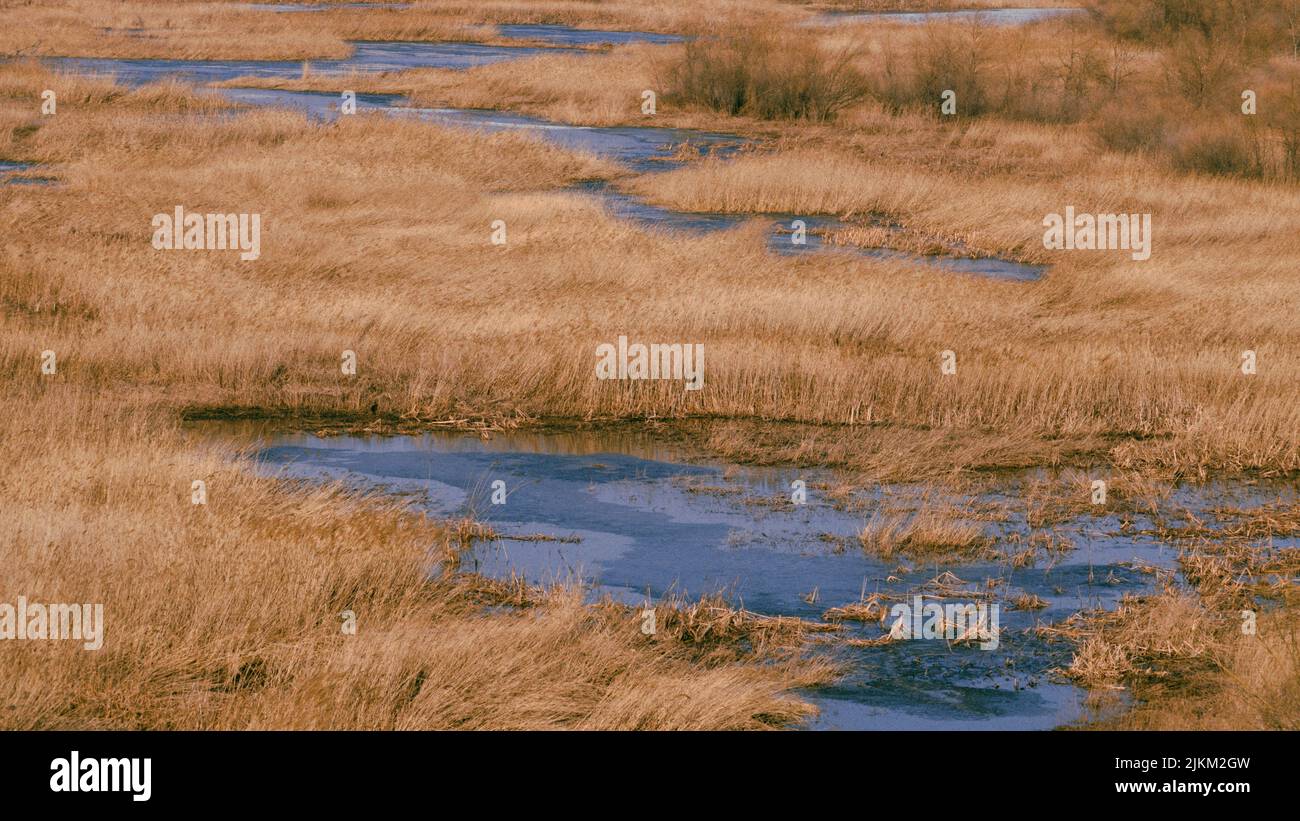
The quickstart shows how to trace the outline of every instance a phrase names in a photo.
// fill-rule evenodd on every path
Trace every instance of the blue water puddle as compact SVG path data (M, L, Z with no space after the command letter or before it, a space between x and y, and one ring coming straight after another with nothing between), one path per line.
M495 25L500 36L507 38L537 40L558 46L615 45L638 43L663 44L682 42L687 38L679 35L634 31L617 31L581 29L560 25L518 24Z
M1113 608L1123 595L1153 592L1158 579L1138 566L1176 573L1176 551L1147 536L1123 535L1115 518L1086 516L1053 529L1073 541L1074 549L1041 555L1029 566L1015 567L1008 558L1020 548L1010 540L992 556L947 564L873 557L859 547L856 536L880 504L912 499L916 488L895 485L861 492L855 506L835 506L815 488L835 475L821 469L753 468L689 459L682 453L628 433L502 434L489 439L454 434L390 437L319 437L307 434L263 436L247 426L208 428L255 450L264 469L300 479L340 481L358 488L401 494L439 516L474 515L506 538L475 545L461 567L502 579L518 573L534 583L583 580L593 597L607 595L635 607L674 593L693 597L723 591L732 602L758 613L821 620L825 611L877 593L909 597L946 571L956 575L972 595L994 590L1000 603L1000 646L987 650L919 639L866 648L827 645L850 671L842 681L806 694L824 709L814 728L1051 728L1081 717L1084 694L1048 672L1070 662L1070 645L1041 638L1031 629L1094 607ZM1010 518L987 524L990 536L1029 532L1011 506ZM844 638L876 638L884 632L882 625L845 622ZM1009 603L1020 593L1037 595L1048 607L1021 612ZM807 505L788 503L794 478L808 482ZM506 503L491 504L495 481L505 482ZM1203 490L1188 491L1200 507L1210 503ZM539 534L564 541L514 540Z
M1086 692L1043 676L1027 675L1024 668L1050 667L1069 662L1065 655L1025 660L1023 647L1015 669L1005 667L1005 659L1013 657L999 652L964 651L980 655L955 661L941 642L912 641L886 645L866 655L850 677L842 683L815 693L811 699L821 711L807 726L814 730L1047 730L1076 723L1089 714L1085 706Z
M995 26L1019 26L1050 19L1078 15L1085 12L1080 8L1021 8L920 12L832 12L815 19L814 25L835 25L847 23L876 22L911 24L916 25L941 22L977 22Z

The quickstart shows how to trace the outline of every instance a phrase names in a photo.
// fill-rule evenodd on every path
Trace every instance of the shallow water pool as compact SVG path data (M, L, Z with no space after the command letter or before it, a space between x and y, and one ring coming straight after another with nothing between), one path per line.
M498 434L489 440L462 434L381 437L262 433L253 425L203 424L203 435L252 447L264 470L298 478L333 481L408 496L437 516L475 515L503 536L499 541L478 543L461 567L499 578L522 573L531 583L582 580L595 598L607 595L637 607L671 594L700 595L722 592L734 603L758 613L821 620L826 610L878 593L903 598L935 590L935 579L950 571L973 601L993 590L1001 610L998 648L950 645L942 640L906 640L875 647L848 647L838 640L827 647L849 670L843 681L804 694L823 709L810 728L1051 728L1078 720L1085 711L1082 692L1049 673L1070 660L1070 646L1041 640L1030 628L1059 621L1084 608L1113 607L1123 594L1153 591L1155 578L1141 567L1176 571L1176 551L1149 537L1120 535L1116 520L1090 516L1058 528L1075 542L1074 549L1030 566L1013 567L1003 554L949 564L878 558L860 549L855 538L876 507L914 491L902 485L864 489L853 505L838 504L817 488L835 477L829 471L747 467L703 460L639 434L594 432ZM847 622L841 638L877 638L886 631L880 624ZM993 535L1021 532L1025 522L1015 516L989 526ZM1009 603L1020 594L1039 596L1045 607L1018 611ZM790 504L791 481L807 482L807 504ZM506 503L492 504L495 481L504 482Z

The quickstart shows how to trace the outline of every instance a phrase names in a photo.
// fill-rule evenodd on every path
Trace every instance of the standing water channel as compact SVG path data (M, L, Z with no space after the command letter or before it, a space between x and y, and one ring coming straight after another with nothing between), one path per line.
M521 25L497 27L501 35L547 44L540 46L502 46L464 42L352 42L353 55L342 59L298 61L132 59L62 57L45 59L46 64L65 72L114 76L118 81L137 87L172 77L195 83L231 82L242 78L295 79L308 68L312 73L338 76L428 68L458 70L583 46L670 42L680 37L643 32L608 32L559 26ZM575 126L499 110L413 107L402 95L357 94L357 109L413 117L440 125L490 131L523 130L566 147L613 159L639 174L668 170L684 164L673 156L687 144L703 155L727 157L750 143L741 136L682 129L623 126ZM755 218L769 223L768 248L785 255L833 252L935 267L947 271L1018 281L1037 280L1047 268L993 257L915 254L894 249L831 245L824 235L845 226L835 217L791 214L746 214L685 212L657 206L598 180L580 185L578 189L600 199L611 214L650 229L702 233L731 229ZM339 116L340 93L227 87L215 90L234 103L295 109L325 122ZM797 220L803 224L802 244L791 241Z
M401 495L438 517L473 516L491 527L500 539L477 542L460 567L495 578L523 577L531 583L582 582L593 598L608 596L632 606L661 603L666 595L698 596L721 593L732 603L759 614L824 621L827 611L882 594L892 601L986 600L999 603L996 648L934 640L899 640L876 646L851 646L851 641L878 639L890 629L874 620L838 622L843 629L815 652L832 653L848 673L833 685L800 694L820 707L811 729L1049 729L1086 717L1084 694L1052 671L1070 664L1071 645L1042 638L1033 628L1058 622L1083 609L1113 608L1122 595L1156 591L1156 571L1177 574L1177 550L1142 532L1152 525L1139 516L1123 531L1117 516L1084 516L1053 528L1074 546L1026 564L1011 560L1027 532L1018 478L977 499L1006 512L985 526L994 548L975 557L938 559L882 558L863 548L857 536L874 513L918 493L914 486L879 486L857 490L849 497L828 492L841 478L825 469L761 468L722 463L634 432L497 433L490 438L453 432L397 436L328 436L274 432L253 423L195 423L203 438L250 450L261 471L287 478L337 482L356 489ZM1199 510L1224 502L1222 490L1180 489L1178 503ZM793 481L807 484L806 503L792 503ZM492 503L495 488L505 487L505 503ZM1020 609L1015 602L1036 597L1035 608Z

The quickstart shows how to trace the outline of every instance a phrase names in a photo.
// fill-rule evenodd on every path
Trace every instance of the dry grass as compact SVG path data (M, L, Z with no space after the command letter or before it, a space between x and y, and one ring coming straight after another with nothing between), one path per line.
M1030 477L1019 489L1018 500L1023 506L1026 524L1031 528L1045 528L1085 516L1119 515L1129 522L1134 515L1160 515L1165 511L1173 490L1172 484L1158 477L1135 472L1112 473L1104 469L1089 471L1067 469L1058 474ZM1093 484L1099 481L1103 483L1104 495L1097 495Z
M1208 510L1201 519L1189 511L1183 511L1181 517L1171 516L1170 521L1159 528L1161 538L1171 540L1205 538L1212 538L1221 543L1236 543L1278 538L1291 538L1300 536L1300 504L1294 499L1279 499L1252 506L1224 505Z
M1082 641L1067 674L1091 688L1129 687L1138 701L1132 709L1097 726L1116 729L1297 729L1300 712L1300 637L1293 611L1260 612L1254 635L1243 632L1240 613L1208 611L1195 597L1170 591L1145 600L1126 599L1118 611L1084 622Z
M400 505L331 487L297 486L258 476L237 455L190 442L164 411L109 405L70 385L6 400L0 444L0 486L6 488L5 516L0 517L0 562L6 567L0 601L102 602L107 627L103 649L87 652L76 642L3 641L0 650L5 675L0 697L5 728L752 728L788 724L810 713L807 705L783 694L789 685L824 680L826 667L758 664L759 651L737 648L734 635L713 636L720 650L705 663L694 648L667 630L651 642L640 636L635 613L584 607L579 590L541 590L438 570L479 528L435 523ZM342 635L339 614L349 609L357 616L357 635ZM207 505L191 505L191 481L207 482ZM482 604L512 605L526 609L483 614Z
M937 562L967 561L992 557L995 539L990 528L992 523L1005 521L1007 511L1003 505L971 495L974 484L949 482L941 486L933 485L882 488L881 498L858 535L858 543L867 553L886 559L898 556Z
M1013 609L1018 610L1036 610L1046 608L1050 603L1035 594L1022 592L1014 597L1011 602Z
M740 417L855 427L716 431L705 442L728 454L868 467L901 476L972 467L1048 465L1082 451L1107 456L1124 467L1184 472L1297 469L1297 387L1287 261L1298 256L1295 195L1226 182L1191 183L1111 158L1102 162L1119 176L1024 182L1002 172L965 176L919 164L871 162L850 151L797 149L634 180L658 200L688 209L885 212L976 248L1056 263L1045 282L1017 287L889 262L819 259L795 263L766 255L752 233L696 238L653 235L608 217L584 197L541 189L617 171L518 135L480 136L363 116L323 129L290 115L269 113L192 121L184 130L165 117L195 104L173 93L136 115L92 101L44 121L29 114L46 79L31 69L9 85L7 154L46 164L66 185L32 195L5 192L2 217L9 235L3 298L13 309L3 366L21 383L40 380L32 359L41 349L62 349L66 377L86 384L156 386L190 407L354 414L377 403L379 415L426 421L445 419ZM1114 204L1157 213L1156 256L1144 266L1114 256L1074 257L1032 249L1040 215L1067 202ZM150 252L150 215L173 208L179 198L189 207L260 211L266 218L262 259L232 267L218 255ZM592 380L590 350L621 333L703 342L708 350L708 389L694 394L665 383L613 384ZM511 242L481 275L490 224L499 217L511 225ZM671 300L629 304L650 270ZM335 363L344 349L356 350L363 364L357 380L338 379ZM87 238L72 246L42 240L72 218ZM1245 378L1235 366L1243 349L1259 349L1260 373ZM986 138L967 134L951 149L974 160ZM958 376L938 372L941 350L958 352ZM1235 208L1237 234L1224 234L1223 208ZM53 298L69 320L50 326Z
M1126 598L1115 611L1098 614L1089 628L1091 635L1082 642L1067 672L1072 678L1091 687L1112 687L1141 678L1156 679L1166 677L1180 665L1186 666L1201 663L1217 648L1218 634L1212 615L1196 597L1170 591L1147 600Z
M1090 688L1130 689L1136 698L1135 708L1102 725L1133 729L1295 729L1300 709L1300 647L1295 608L1300 572L1300 550L1272 547L1273 532L1287 532L1293 527L1291 505L1270 504L1250 509L1219 509L1213 526L1187 514L1192 524L1157 528L1157 534L1179 546L1182 576L1192 589L1174 587L1168 574L1153 570L1168 585L1161 595L1124 599L1116 611L1078 617L1063 628L1046 628L1048 635L1063 632L1080 645L1066 674Z
M868 32L866 63L933 36L922 70L976 35L995 59L963 67L985 114L944 122L911 96L942 77L904 71L872 101L838 109L834 123L762 120L664 100L652 123L732 131L764 141L739 159L644 176L519 135L488 136L366 116L323 127L276 111L217 118L223 104L174 85L130 91L9 62L0 67L0 158L39 163L59 186L0 189L0 375L6 387L7 486L22 494L1 520L17 586L107 602L116 657L65 650L53 685L39 676L54 648L14 645L7 726L762 726L794 720L807 709L780 694L804 673L745 664L746 652L786 645L789 631L709 601L679 614L663 644L645 647L632 617L579 606L570 593L531 590L523 581L424 581L423 545L460 538L375 501L274 484L176 442L177 415L266 415L391 427L530 425L543 418L651 425L736 459L852 468L872 478L919 479L998 469L1084 465L1107 468L1119 513L1164 507L1161 488L1177 480L1300 473L1300 366L1294 272L1300 264L1300 196L1286 178L1289 119L1270 110L1265 153L1245 143L1251 168L1271 167L1269 183L1186 173L1240 170L1238 145L1182 116L1184 101L1134 125L1132 110L1093 107L1118 88L1139 107L1166 77L1195 78L1196 48L1148 40L1126 55L1101 35L1054 25L1016 32L934 32L888 24L817 36L829 54ZM22 8L0 33L0 53L273 58L341 56L346 38L495 39L467 22L549 22L698 33L699 3L421 3L410 12L277 15L206 4L70 2ZM640 90L657 87L686 47L631 46L600 54L556 54L464 72L429 71L356 78L356 90L412 93L420 104L505 106L574 123L641 123ZM1043 281L1022 285L958 276L904 262L766 254L760 225L707 237L645 233L562 186L594 177L684 211L834 213L870 241L878 224L899 225L902 248L959 247L1052 265ZM1199 609L1168 605L1170 636L1130 631L1084 651L1079 673L1113 682L1169 662L1206 694L1214 670L1235 670L1255 706L1228 715L1272 727L1294 704L1285 687L1268 688L1286 627L1240 648L1199 627ZM621 335L707 345L707 389L593 379L594 346ZM263 213L263 257L151 250L150 216L175 207ZM1153 258L1044 251L1042 216L1065 208L1153 214ZM979 546L980 527L937 510L886 513L866 530L871 550L950 554ZM1211 611L1293 571L1289 554L1249 558L1200 546L1183 559ZM1082 511L1076 481L1027 499L1041 526ZM990 95L994 81L1056 59L1062 41L1070 64L1015 96ZM736 0L711 7L781 26L807 18L809 8ZM197 522L183 492L198 467L224 485ZM332 621L342 600L361 602L364 643L343 644ZM34 483L13 473L19 455L48 460ZM1198 116L1214 120L1217 81L1205 78ZM59 90L59 115L38 116L41 89ZM480 617L485 601L527 607L530 613ZM358 376L339 375L341 351L358 351ZM488 244L494 219L509 223L509 246ZM462 690L445 657L472 671L473 691ZM39 353L57 351L59 374L40 376ZM1240 373L1241 351L1257 351L1259 374ZM942 350L957 352L958 375L939 373ZM1253 82L1278 56L1229 77ZM313 77L283 86L331 88L332 78ZM1286 517L1245 529L1283 533ZM95 658L147 658L138 668Z
M984 533L983 526L941 507L927 506L914 513L875 513L859 534L859 541L865 551L883 558L902 556L950 561L979 554L991 546L991 540Z
M735 659L738 652L788 658L804 648L810 637L838 631L837 625L809 621L793 617L767 616L736 607L718 594L688 601L680 596L665 596L656 607L657 637L666 635L672 640L693 649L700 659ZM823 681L831 668L823 660L816 662L804 662L802 673L806 684Z
M665 0L650 5L630 0L607 0L598 4L569 0L495 0L467 3L456 0L420 0L401 10L339 8L324 12L279 14L255 9L244 3L203 0L174 0L165 4L138 0L62 0L22 6L20 14L11 14L0 36L0 56L57 55L209 59L276 59L337 58L348 54L347 40L472 41L525 46L527 41L497 37L492 24L525 23L562 24L604 29L696 32L708 26L692 0ZM791 23L808 13L762 0L714 0L718 12ZM236 32L238 36L216 36L218 32Z
M700 105L728 115L746 115L766 119L801 119L817 122L832 121L839 112L864 100L868 93L865 77L854 65L858 55L852 45L830 54L805 32L745 24L726 27L719 35L689 41L684 47L682 60L674 65L664 85L668 102L680 105Z
M823 617L827 622L856 621L866 623L875 622L881 625L886 623L890 609L890 603L898 597L877 594L865 596L859 601L833 607L824 612Z

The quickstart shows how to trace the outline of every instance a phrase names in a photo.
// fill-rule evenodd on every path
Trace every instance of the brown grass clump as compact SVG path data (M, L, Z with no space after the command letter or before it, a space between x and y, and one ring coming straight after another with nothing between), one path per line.
M901 556L950 561L971 558L985 554L994 542L986 533L982 520L988 518L988 513L977 509L972 502L946 498L930 487L917 492L914 499L888 499L872 515L858 535L860 544L865 551L883 558Z
M1274 545L1274 539L1291 539L1300 534L1300 505L1292 498L1249 506L1223 505L1198 513L1187 510L1161 510L1155 517L1156 525L1149 533L1176 546L1181 551L1178 559L1184 578L1194 586L1207 605L1218 610L1253 609L1256 602L1271 601L1290 606L1300 601L1300 548Z
M884 625L887 620L892 601L896 601L900 597L874 593L869 596L864 596L860 601L830 608L823 614L823 618L829 622L849 621L874 622Z
M698 105L729 115L753 116L762 119L795 119L822 122L833 120L839 112L867 98L868 91L864 75L854 65L859 52L850 45L829 53L810 32L750 25L726 28L716 35L686 43L682 59L672 66L665 81L666 99L677 104Z
M1136 514L1155 515L1164 510L1174 486L1156 476L1149 476L1133 471L1114 473L1105 468L1086 471L1071 468L1054 475L1033 477L1022 484L1019 496L1023 507L1026 523L1032 528L1048 527L1085 516L1099 516L1119 514L1127 519ZM1104 500L1093 490L1096 481L1104 482ZM1044 533L1047 538L1056 538Z
M864 550L885 558L901 555L932 558L955 558L977 553L990 544L979 524L954 520L938 512L924 511L915 514L873 515L858 536Z
M1181 515L1174 513L1169 516L1169 521L1158 530L1161 538L1171 540L1212 538L1219 543L1234 543L1300 536L1300 501L1294 499L1276 500L1250 506L1242 506L1225 504L1209 509L1201 520L1189 511L1183 511Z
M1220 677L1221 697L1210 704L1211 709L1199 711L1198 718L1216 729L1251 727L1271 729L1300 729L1300 626L1291 614L1275 613L1263 617L1256 636L1240 635L1225 653L1224 670Z
M1214 614L1188 595L1168 592L1145 600L1126 599L1117 612L1089 621L1091 634L1077 652L1067 674L1088 687L1130 687L1137 702L1132 709L1095 726L1116 729L1300 729L1300 630L1293 611L1259 612L1253 631L1243 630L1243 613Z
M1149 682L1177 675L1194 679L1189 673L1210 662L1210 655L1219 648L1220 632L1211 613L1193 596L1170 592L1146 600L1125 598L1114 612L1097 613L1086 629L1089 635L1081 644L1067 672L1072 678L1089 687L1117 687L1122 683Z
M1035 594L1029 593L1020 593L1011 600L1012 607L1017 610L1036 610L1046 608L1050 603Z
M838 631L838 626L793 617L767 616L734 606L721 596L716 594L689 601L680 596L668 596L655 606L659 635L665 634L704 657L734 657L737 652L781 656L788 656L804 647L810 636Z

